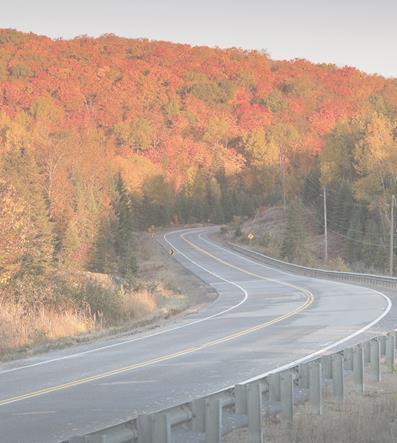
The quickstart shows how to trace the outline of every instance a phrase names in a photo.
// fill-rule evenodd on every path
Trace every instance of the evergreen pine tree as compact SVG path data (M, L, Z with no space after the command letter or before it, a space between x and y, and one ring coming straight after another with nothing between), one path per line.
M301 201L297 199L291 201L288 207L287 214L287 224L284 238L281 249L283 258L291 262L302 263L306 261L308 253L305 241L306 235L305 228L304 207Z
M349 228L346 235L347 239L346 246L346 254L348 258L351 263L361 262L362 256L363 239L364 227L366 219L366 212L365 208L360 207L354 209Z
M94 244L92 255L89 268L94 272L104 273L113 275L119 273L119 261L115 249L115 233L113 229L114 225L114 220L112 219L106 218L101 221L96 240Z
M133 247L132 236L134 223L133 220L133 213L130 198L124 184L121 174L119 173L116 179L115 188L115 194L113 202L114 218L113 231L114 245L114 249L119 262L119 271L122 276L127 277L135 274L137 266L135 257L133 253Z
M25 203L29 208L32 223L35 234L32 240L30 249L25 256L22 271L26 273L39 274L50 272L53 268L54 264L54 238L53 227L49 217L49 212L48 203L45 198L43 183L37 164L33 156L26 149L22 148L18 150L11 151L3 158L2 165L3 173L16 191L19 197L23 199Z
M322 191L320 181L320 172L318 167L313 169L309 172L305 178L304 182L303 193L303 203L307 205L317 205L321 199L321 195Z

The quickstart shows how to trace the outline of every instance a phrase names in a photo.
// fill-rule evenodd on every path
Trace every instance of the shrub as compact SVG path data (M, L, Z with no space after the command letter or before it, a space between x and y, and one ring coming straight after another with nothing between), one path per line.
M119 291L107 288L93 281L90 280L86 281L80 282L72 288L69 288L69 292L68 297L78 309L83 310L88 309L94 318L102 318L106 323L110 323L111 320L116 320L120 318L121 308L121 303Z

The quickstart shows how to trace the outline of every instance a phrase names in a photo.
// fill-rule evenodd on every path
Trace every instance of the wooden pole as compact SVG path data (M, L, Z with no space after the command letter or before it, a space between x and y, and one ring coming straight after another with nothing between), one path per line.
M325 247L324 254L324 261L325 265L327 265L328 259L328 238L327 219L327 202L326 187L324 187L323 190L323 194L324 214L324 249Z
M285 174L284 155L284 146L280 144L279 152L280 172L281 177L282 195L283 201L283 205L284 213L286 210L286 201L285 182Z
M391 202L391 207L390 234L390 255L389 272L390 276L393 276L393 268L394 248L394 209L395 197L396 196L392 195Z

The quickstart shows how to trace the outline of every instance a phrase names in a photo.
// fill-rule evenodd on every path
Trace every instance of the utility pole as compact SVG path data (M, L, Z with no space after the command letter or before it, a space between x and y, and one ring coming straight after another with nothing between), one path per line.
M284 213L286 210L286 202L285 183L285 177L284 158L284 146L280 144L279 151L280 173L281 177L282 194L283 200L283 205Z
M325 265L327 265L328 259L328 238L327 219L327 202L326 187L324 187L323 190L323 194L324 214L324 249L325 247L324 254L324 261Z
M392 195L391 202L391 211L390 218L391 216L390 225L390 266L389 270L390 276L393 276L393 268L394 248L394 206L396 202L396 200L395 195Z

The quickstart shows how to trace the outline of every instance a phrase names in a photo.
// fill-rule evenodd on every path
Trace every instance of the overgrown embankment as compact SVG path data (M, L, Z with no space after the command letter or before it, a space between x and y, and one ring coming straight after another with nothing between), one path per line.
M0 358L9 358L33 349L43 350L49 348L63 346L84 340L88 340L104 334L126 331L149 324L153 325L192 306L197 306L207 302L214 297L205 286L168 255L152 236L146 233L137 234L135 254L140 264L139 270L134 279L127 284L106 274L84 272L65 274L56 273L52 276L28 277L0 287Z
M345 244L338 235L329 232L328 262L326 266L324 262L324 235L319 230L315 212L312 208L304 206L300 201L296 200L290 203L286 211L282 207L264 208L258 210L254 219L244 219L237 217L229 224L222 227L221 232L221 239L246 245L271 257L306 266L332 269L342 271L348 271L356 266L348 262L348 255L345 250ZM253 238L249 239L249 234L253 234Z

